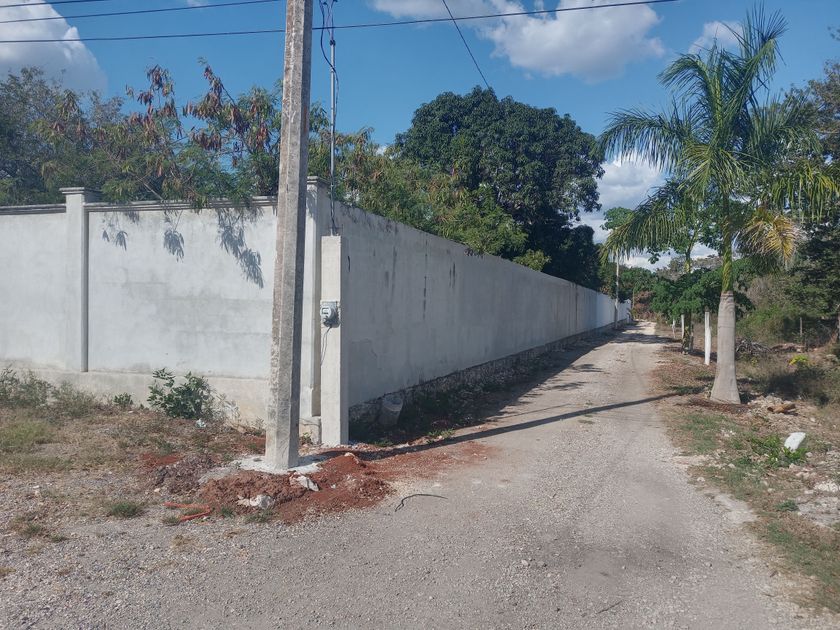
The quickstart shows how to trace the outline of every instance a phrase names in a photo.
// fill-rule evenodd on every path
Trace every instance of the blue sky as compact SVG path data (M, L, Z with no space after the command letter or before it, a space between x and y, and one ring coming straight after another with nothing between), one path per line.
M745 0L679 0L673 3L569 12L545 17L510 18L461 23L464 34L495 93L571 115L586 132L600 133L609 111L632 106L658 107L667 96L655 76L678 54L709 41L714 34L730 37L721 24L739 22L755 3ZM370 126L378 143L390 143L396 133L408 127L415 108L444 91L465 92L482 82L451 23L337 31L340 85L339 128L349 130ZM233 93L255 85L270 86L282 73L282 34L230 37L77 44L0 44L0 73L39 63L74 87L99 89L107 94L124 95L125 85L143 86L145 68L156 63L171 69L181 98L197 96L204 87L198 57L205 57ZM0 25L0 39L55 37L99 36L257 29L283 26L285 2L117 18L73 19L75 14L213 3L221 0L108 0L103 2L0 9L0 19L61 14L66 20ZM829 27L840 27L840 0L766 0L766 11L781 10L790 26L780 45L783 59L774 87L779 90L821 76L824 61L838 55L840 44L830 38ZM334 7L336 24L446 16L441 0L339 0ZM635 205L660 175L640 164L609 164L601 189L603 205ZM599 0L447 0L455 16L603 3ZM317 46L313 53L313 100L328 101L328 70ZM585 220L597 228L601 219L591 216ZM315 24L321 23L316 5Z

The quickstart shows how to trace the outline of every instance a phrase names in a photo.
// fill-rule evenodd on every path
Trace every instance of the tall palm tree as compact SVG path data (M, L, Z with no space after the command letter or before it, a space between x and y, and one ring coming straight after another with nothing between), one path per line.
M759 8L750 13L738 29L731 29L738 42L737 50L730 51L716 44L703 53L680 55L660 76L660 82L674 92L674 100L666 112L651 113L636 109L614 113L601 139L606 154L629 159L636 155L670 173L689 197L704 200L703 223L714 231L722 261L722 289L718 320L718 356L712 398L723 402L740 403L735 371L735 316L733 258L735 251L788 261L793 254L796 234L790 216L798 211L818 215L837 192L837 185L815 165L800 157L818 154L820 141L810 125L804 100L791 98L781 102L769 98L767 85L776 68L778 39L787 28L784 20L778 12L768 17Z

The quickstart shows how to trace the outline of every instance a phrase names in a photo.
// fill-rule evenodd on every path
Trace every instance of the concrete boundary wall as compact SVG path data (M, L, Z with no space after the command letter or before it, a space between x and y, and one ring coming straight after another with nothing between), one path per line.
M187 204L146 202L111 204L96 201L96 194L81 188L64 189L66 204L0 208L0 366L29 369L53 382L65 381L104 396L130 392L136 402L145 402L153 370L166 366L177 374L201 373L224 398L229 422L259 428L266 419L275 227L274 198L254 199L257 218L245 226L246 242L261 255L263 286L246 281L235 260L219 247L216 212L231 205L220 201L196 213ZM616 305L606 296L492 256L469 256L463 246L339 203L331 214L327 185L310 178L307 200L301 376L301 431L331 444L347 442L350 409L371 409L382 395L437 382L457 382L457 374L484 373L495 363L586 333L627 317L627 305ZM173 222L184 238L184 257L172 256L163 249L163 233ZM339 325L323 326L319 313L322 300L339 303ZM102 239L103 229L116 225L128 235L124 248Z

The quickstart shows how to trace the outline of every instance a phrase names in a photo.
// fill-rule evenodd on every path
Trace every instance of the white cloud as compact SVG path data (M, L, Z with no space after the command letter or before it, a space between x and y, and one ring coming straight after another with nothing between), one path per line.
M736 22L728 21L724 22L718 21L712 21L704 24L702 33L692 44L689 48L689 53L697 53L709 49L717 41L718 45L727 48L737 45L738 41L736 34L740 29L740 25Z
M598 183L599 199L604 209L620 206L634 209L647 195L652 188L663 183L664 179L663 174L656 168L642 161L616 160L604 164L604 175Z
M83 42L62 41L54 43L0 44L0 77L4 78L8 72L18 72L22 67L37 66L43 68L47 76L60 80L65 86L80 90L104 90L108 82L94 55ZM45 21L0 24L0 40L34 39L70 39L79 37L77 29L70 26L64 18ZM60 16L49 4L31 4L27 6L6 8L3 12L3 18L8 20Z
M605 210L618 206L634 209L654 187L661 185L665 181L662 172L642 161L633 161L627 160L623 162L617 160L604 165L605 174L598 184L601 205ZM621 262L626 265L654 270L667 266L674 255L671 251L662 255L656 263L651 264L647 256L639 253ZM581 216L581 223L588 225L594 229L593 240L597 243L602 243L610 232L602 227L605 220L603 211ZM703 245L696 245L692 252L693 259L714 255L714 251Z
M648 36L649 32L659 21L658 15L649 6L636 6L576 11L535 16L521 16L461 22L461 27L474 29L478 36L494 44L494 55L506 58L512 66L547 76L573 75L592 83L620 75L628 63L650 57L658 57L664 55L664 46L658 38ZM440 0L369 0L372 7L398 18L435 18L448 16ZM511 12L526 10L521 2L510 0L449 0L450 7L456 16ZM548 7L568 8L603 4L608 0L562 0ZM537 3L534 8L538 9L545 3Z

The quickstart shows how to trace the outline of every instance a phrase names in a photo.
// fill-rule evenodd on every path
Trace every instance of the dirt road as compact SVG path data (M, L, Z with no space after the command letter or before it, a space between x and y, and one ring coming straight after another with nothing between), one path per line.
M496 421L459 440L484 442L493 452L483 463L451 471L433 480L414 483L378 507L289 528L277 524L232 526L223 520L170 529L151 519L145 524L109 522L92 526L58 551L35 554L26 569L0 582L0 624L6 627L303 628L315 627L508 628L748 628L812 626L779 593L776 581L730 510L691 485L664 433L649 393L646 376L655 366L658 345L649 328L634 329L599 345L570 351L570 366L550 375L499 413ZM415 496L395 511L400 498L415 492L444 497Z

